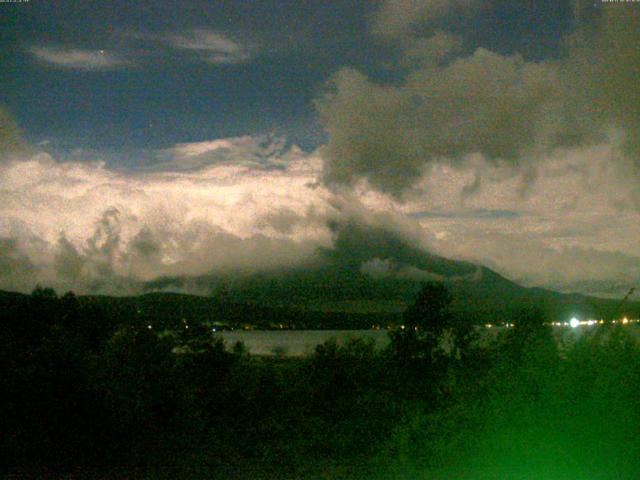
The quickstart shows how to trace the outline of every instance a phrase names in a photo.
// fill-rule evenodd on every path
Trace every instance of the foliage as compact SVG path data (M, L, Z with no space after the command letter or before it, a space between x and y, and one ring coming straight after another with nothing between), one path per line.
M627 328L601 328L558 340L535 309L520 311L515 327L484 343L467 335L471 327L449 310L450 298L443 286L427 284L405 315L405 330L397 334L389 351L377 351L371 342L355 340L342 344L332 340L317 347L315 353L303 359L281 355L265 358L250 355L242 345L228 346L212 337L205 326L193 323L171 335L149 327L150 318L117 317L117 309L107 312L72 295L39 289L29 296L15 296L0 312L0 380L3 386L0 423L0 458L5 472L29 477L108 478L403 478L551 478L635 478L640 467L640 347ZM441 347L443 339L451 340L449 351Z

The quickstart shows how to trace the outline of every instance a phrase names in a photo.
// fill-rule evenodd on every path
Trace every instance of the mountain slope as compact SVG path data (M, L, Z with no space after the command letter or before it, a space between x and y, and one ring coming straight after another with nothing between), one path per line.
M618 299L602 299L576 294L565 294L542 288L525 288L486 267L441 257L425 251L396 233L385 228L349 222L333 226L335 236L332 248L319 249L317 255L306 265L260 272L234 271L197 277L181 277L161 278L147 283L142 287L150 293L135 297L81 297L83 303L98 305L120 317L156 322L176 322L183 318L216 321L233 324L252 323L263 327L282 324L313 328L357 328L399 322L403 313L425 281L443 281L453 295L453 309L457 314L469 317L478 323L495 323L512 321L523 308L540 308L550 320L564 321L574 316L585 318L609 318L623 315L640 317L640 302L627 302L621 307ZM208 296L197 296L170 292L191 291L207 292ZM0 295L0 303L15 302L6 295Z

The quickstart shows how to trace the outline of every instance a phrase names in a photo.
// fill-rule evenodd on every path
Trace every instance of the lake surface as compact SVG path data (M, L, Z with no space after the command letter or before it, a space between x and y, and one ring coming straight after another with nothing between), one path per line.
M251 331L235 330L218 332L214 335L222 338L226 341L227 348L231 349L235 343L239 341L243 342L250 354L259 355L269 355L280 354L288 356L303 356L311 354L315 351L316 346L334 338L339 345L345 345L349 340L360 338L373 341L374 348L380 350L386 347L390 343L388 330L383 330L255 330ZM554 335L560 347L569 345L582 335L595 333L601 327L594 325L575 328L563 326L553 326ZM480 341L490 341L503 331L504 327L480 328ZM624 328L636 338L640 339L640 325L630 325Z
M272 330L266 331L256 330L252 331L235 330L218 332L215 335L224 339L229 349L238 341L243 342L250 354L259 355L272 355L280 353L289 356L302 356L310 354L315 351L316 346L334 338L339 345L345 345L349 340L359 338L372 340L376 349L382 349L389 344L388 331L384 330Z

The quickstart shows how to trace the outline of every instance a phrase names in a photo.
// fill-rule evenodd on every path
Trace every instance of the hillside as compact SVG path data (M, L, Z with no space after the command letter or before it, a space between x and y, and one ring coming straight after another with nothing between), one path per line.
M373 325L387 325L400 322L402 313L412 301L423 280L394 275L374 278L358 269L333 263L302 269L245 275L198 278L199 285L210 285L211 296L156 291L137 296L119 297L87 295L77 297L83 307L96 309L121 322L144 322L156 325L176 326L181 322L216 322L230 326L250 325L256 328L289 328L334 329L369 328ZM583 318L611 318L624 315L640 317L640 302L629 302L619 309L620 300L595 298L578 294L565 294L541 288L526 288L503 277L490 269L438 258L439 272L446 272L445 265L453 272L474 271L475 275L462 278L458 275L444 276L443 281L453 295L453 309L457 314L471 317L477 324L510 322L522 308L539 307L552 321L563 321L575 316ZM0 308L7 310L19 308L30 297L18 293L0 292ZM172 279L164 284L165 289L184 288L187 280ZM423 261L421 267L429 267Z

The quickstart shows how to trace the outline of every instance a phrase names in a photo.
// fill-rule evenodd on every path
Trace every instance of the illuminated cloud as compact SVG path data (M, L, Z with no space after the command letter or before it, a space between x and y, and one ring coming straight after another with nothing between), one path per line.
M217 273L240 273L292 268L336 257L375 278L393 277L417 280L439 279L446 273L420 261L425 252L487 265L508 277L529 284L579 291L617 293L640 280L640 215L633 202L636 185L632 163L621 162L620 144L613 141L596 146L561 149L537 160L536 182L530 183L527 172L511 164L495 164L479 154L456 166L444 160L434 162L413 187L413 195L402 202L360 183L349 189L327 189L316 181L322 173L322 161L317 152L307 153L266 137L239 137L176 145L158 153L165 161L151 169L126 172L109 169L101 162L58 162L46 153L14 155L0 163L0 289L30 291L38 282L62 290L127 294L141 292L145 284L163 285L163 279L180 278L188 291L208 293L204 284L196 280ZM475 279L477 271L473 266L454 275ZM473 187L480 171L483 188ZM522 196L522 184L530 184L527 195Z
M616 293L637 283L640 278L640 251L636 239L640 233L640 212L633 204L637 183L632 164L621 162L619 148L615 145L601 145L596 147L567 149L538 160L538 176L525 197L521 195L522 184L528 183L525 172L508 165L497 166L477 157L471 165L453 167L444 162L433 165L428 176L422 179L419 186L425 193L406 202L399 208L403 213L417 220L428 237L430 250L443 256L470 260L486 265L511 278L529 285L541 285L567 290L602 292L606 284L619 286ZM466 187L474 183L478 170L484 174L485 186L470 194L460 195Z
M194 29L184 33L174 34L170 34L165 37L165 41L174 48L193 52L199 59L205 62L219 65L243 63L251 59L250 48L235 41L220 32L204 29Z
M69 47L57 46L35 46L30 48L30 52L38 61L57 68L83 70L106 70L123 67L129 63L115 54L106 50L92 50Z
M74 162L58 163L45 153L7 162L1 166L0 195L0 236L6 247L0 254L0 288L29 290L37 282L80 291L130 293L147 281L169 276L197 276L223 271L251 271L297 265L313 256L317 247L331 241L325 225L326 216L333 208L326 203L327 192L312 186L320 167L319 159L298 149L288 149L281 158L282 168L268 169L249 161L233 163L245 151L262 152L258 157L270 157L273 148L256 138L252 147L245 139L227 139L235 148L228 149L229 160L188 170L170 169L124 173L110 170L102 163ZM183 144L176 150L199 151L197 143L190 148Z
M198 169L208 165L220 164L227 164L242 165L255 168L286 168L286 165L302 154L299 147L285 148L285 140L281 138L272 138L268 136L259 136L253 137L248 135L240 137L188 143L181 143L158 153L158 162L152 166L157 169L182 170Z

